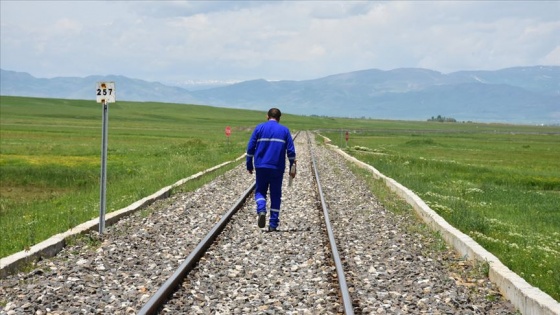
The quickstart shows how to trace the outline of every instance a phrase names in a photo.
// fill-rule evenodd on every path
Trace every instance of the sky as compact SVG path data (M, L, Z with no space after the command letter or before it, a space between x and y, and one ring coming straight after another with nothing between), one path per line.
M25 72L39 78L68 77L85 77L91 75L121 75L142 80L166 83L219 81L234 82L257 79L276 80L309 80L336 74L368 69L424 68L446 73L464 70L496 70L510 67L544 65L560 66L560 1L254 1L28 1L0 0L0 69Z

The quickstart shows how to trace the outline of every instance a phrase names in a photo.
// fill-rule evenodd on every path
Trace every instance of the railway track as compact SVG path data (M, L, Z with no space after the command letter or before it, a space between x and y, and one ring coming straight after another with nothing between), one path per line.
M169 312L173 313L182 311L185 305L197 308L193 304L203 296L203 291L197 296L197 289L191 285L204 280L206 287L223 292L230 292L232 287L238 287L238 293L244 289L238 285L249 278L253 278L252 282L246 283L256 291L262 288L271 288L268 293L256 299L252 290L244 290L245 294L235 294L235 300L228 294L217 300L215 304L205 302L203 306L212 313L257 313L263 311L279 312L284 309L266 304L273 301L281 304L282 300L277 298L274 293L285 285L306 287L305 291L321 291L321 286L315 285L319 277L323 277L324 286L328 286L331 297L330 303L325 303L324 309L316 309L315 298L306 303L305 299L296 302L296 306L292 311L316 310L326 313L337 313L354 314L352 304L346 283L343 266L337 248L336 243L328 215L328 210L323 194L314 156L308 134L299 143L299 165L303 169L298 176L313 176L318 193L309 194L307 203L311 205L320 199L321 212L311 206L305 216L314 216L320 223L314 226L308 224L306 229L289 228L263 234L258 240L263 242L260 251L266 251L270 260L255 264L251 270L245 270L251 259L251 254L246 256L247 261L242 265L228 265L221 262L235 261L244 250L252 248L255 240L254 232L260 230L255 225L255 220L250 219L255 207L252 198L248 198L255 187L253 182L240 198L213 228L197 247L140 311L139 314L154 314L160 312ZM234 301L238 299L255 301L253 308L236 309ZM276 267L287 272L261 277L251 277L251 272L258 268L261 274L265 274L271 270L276 271ZM295 238L289 245L277 247L266 242L274 242L278 245L284 245L281 239L286 233L294 234ZM309 264L310 256L321 248L323 260L320 264ZM182 285L169 302L168 297L182 281ZM245 215L238 219L235 215L241 207ZM221 231L229 228L230 233L226 232L216 241ZM306 143L308 152L302 154L302 145ZM305 249L303 253L294 251L294 247ZM214 277L215 274L223 274L227 277ZM337 285L339 301L335 299ZM236 221L237 225L230 228L227 224L235 225L232 221ZM222 266L223 270L216 270L216 266ZM286 216L287 208L281 216ZM208 255L202 255L209 249ZM315 248L309 246L316 243ZM310 273L310 268L316 269ZM193 272L192 277L187 274Z
M335 154L300 135L296 140L298 159L298 174L291 187L284 186L280 231L267 233L257 227L254 203L251 194L253 179L241 165L193 193L177 195L153 205L149 211L137 214L108 228L102 239L95 239L95 235L68 246L55 258L40 262L35 270L1 280L0 314L212 314L423 314L516 314L510 303L502 299L494 285L483 275L475 273L477 266L458 257L430 232L419 224L413 214L396 215L387 211L371 193L364 183L349 171L345 161ZM204 254L192 255L193 263L184 257L203 244L209 233L222 220L231 221L216 230L221 232L212 245L205 245ZM329 239L335 239L340 260L337 264ZM315 158L320 185L314 179L312 162ZM328 207L328 220L319 209L322 204ZM242 201L246 198L247 202L231 206L233 200ZM329 222L333 227L331 236L326 230ZM337 272L336 264L343 268L343 274ZM161 289L166 282L169 286L168 292ZM173 273L181 274L171 283Z

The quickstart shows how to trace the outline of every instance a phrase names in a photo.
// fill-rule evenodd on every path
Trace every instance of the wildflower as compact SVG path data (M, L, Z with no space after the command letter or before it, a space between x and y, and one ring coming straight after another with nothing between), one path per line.
M477 188L468 188L466 191L467 194L476 193L483 193L485 192L481 189Z

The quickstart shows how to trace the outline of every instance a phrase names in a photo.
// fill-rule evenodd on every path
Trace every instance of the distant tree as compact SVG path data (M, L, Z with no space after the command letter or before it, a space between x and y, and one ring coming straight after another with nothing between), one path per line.
M444 116L439 115L436 117L432 116L431 118L426 121L430 121L445 122L456 122L456 119L448 117L444 117Z

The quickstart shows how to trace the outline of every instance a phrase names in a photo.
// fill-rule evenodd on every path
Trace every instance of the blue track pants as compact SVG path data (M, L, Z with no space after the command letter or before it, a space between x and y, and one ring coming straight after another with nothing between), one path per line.
M263 168L256 168L256 179L255 198L257 209L257 213L266 212L267 193L270 188L270 210L269 227L276 228L279 224L279 218L282 192L283 170L281 171L273 169Z

